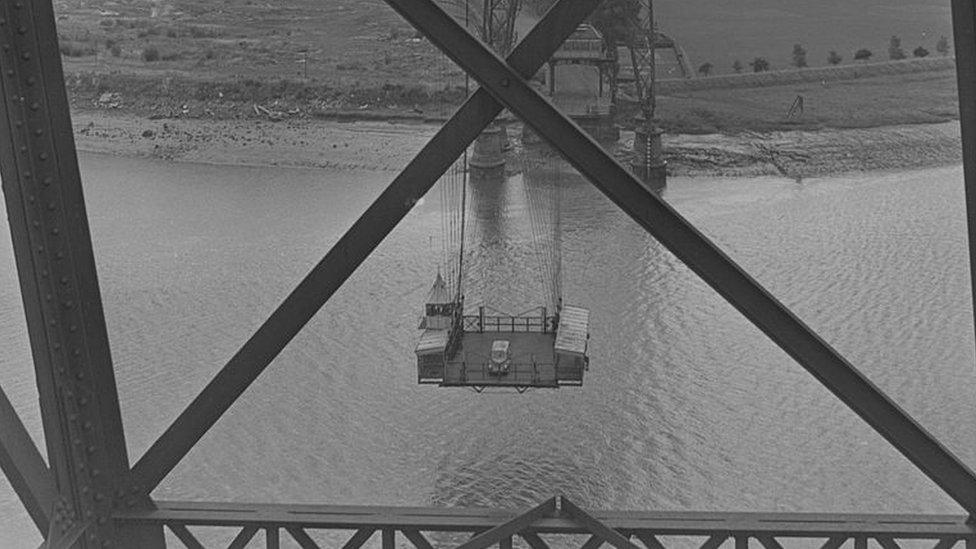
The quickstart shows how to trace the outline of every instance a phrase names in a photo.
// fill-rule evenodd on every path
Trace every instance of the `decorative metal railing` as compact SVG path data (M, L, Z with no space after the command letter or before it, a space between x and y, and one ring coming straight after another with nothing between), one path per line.
M167 526L189 549L205 548L189 527L233 527L241 529L228 548L244 547L262 531L267 548L278 548L284 534L290 536L304 549L336 546L337 534L345 530L343 549L356 549L372 540L379 541L383 549L398 547L479 549L494 546L509 548L517 543L536 549L570 545L591 549L607 545L623 549L664 549L669 546L690 546L702 549L735 548L781 549L793 545L826 549L866 549L871 542L884 549L900 549L906 540L914 546L928 540L932 549L951 549L955 548L976 549L976 529L964 516L845 514L584 511L566 497L555 497L526 512L477 508L440 508L236 504L176 502L160 502L156 510L116 512L115 519L124 524L150 524ZM329 530L330 545L321 538ZM563 535L556 541L552 535Z
M536 332L543 333L555 331L557 321L555 316L505 316L465 315L463 319L463 329L467 332Z

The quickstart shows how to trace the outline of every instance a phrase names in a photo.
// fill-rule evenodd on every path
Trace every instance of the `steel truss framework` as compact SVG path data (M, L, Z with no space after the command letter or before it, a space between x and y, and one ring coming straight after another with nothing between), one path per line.
M515 533L533 547L545 547L538 535L560 531L594 535L584 546L634 547L628 539L635 536L650 549L661 549L660 535L705 536L704 549L713 549L730 537L742 549L752 537L768 549L779 549L777 538L825 538L824 549L834 549L849 538L860 549L872 538L886 549L897 547L897 539L932 539L942 549L964 540L969 549L976 549L976 530L964 517L662 513L587 514L565 499L554 499L520 517L496 511L428 510L426 514L454 516L425 523L424 513L383 507L345 515L344 522L319 518L338 509L154 502L149 494L267 366L504 107L523 119L627 214L677 256L955 500L970 517L976 516L976 479L974 473L670 207L641 184L527 83L600 0L560 0L505 61L468 33L430 0L385 0L482 85L455 114L138 461L129 466L57 44L51 0L0 0L0 169L36 373L48 461L43 458L4 394L0 390L0 465L50 547L164 547L163 525L167 525L193 548L187 525L237 525L243 529L235 546L264 528L268 547L278 547L280 529L288 530L303 547L311 547L305 528L345 528L357 530L347 547L356 547L378 529L384 547L392 547L397 530L418 547L428 547L419 531L459 531L479 533L463 547L507 546ZM976 11L973 0L953 0L970 245L976 241ZM210 509L210 519L187 515L201 505Z

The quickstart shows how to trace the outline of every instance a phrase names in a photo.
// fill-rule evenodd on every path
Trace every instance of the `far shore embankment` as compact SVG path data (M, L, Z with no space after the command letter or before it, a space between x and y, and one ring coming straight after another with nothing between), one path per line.
M435 123L363 121L345 122L311 119L291 119L277 122L256 120L148 119L117 111L82 111L73 113L77 147L82 151L187 162L337 169L397 171L407 164L440 127ZM925 167L958 163L961 157L960 134L956 121L931 124L911 124L870 128L741 132L734 135L712 134L670 134L663 136L670 174L738 176L773 175L800 178L859 171ZM626 162L633 134L624 130L620 142L606 145L620 159ZM509 128L513 135L519 135L518 125Z

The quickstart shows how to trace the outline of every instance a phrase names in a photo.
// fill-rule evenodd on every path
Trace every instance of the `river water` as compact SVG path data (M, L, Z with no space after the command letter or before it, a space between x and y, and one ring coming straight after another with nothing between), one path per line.
M953 502L696 277L586 182L567 175L562 193L563 296L566 301L591 308L591 364L584 387L516 394L487 394L417 385L413 353L417 319L441 257L439 196L434 192L411 213L154 493L155 498L365 504L527 506L561 493L590 508L901 512L960 512ZM81 163L130 456L137 459L389 181L392 173L198 165L82 154ZM976 467L976 402L971 396L976 370L960 166L796 181L774 178L674 178L663 196L966 461ZM469 304L489 296L495 306L514 309L539 294L521 177L474 189ZM0 382L42 445L32 370L6 222L0 240ZM6 481L0 478L0 547L36 546L39 541Z

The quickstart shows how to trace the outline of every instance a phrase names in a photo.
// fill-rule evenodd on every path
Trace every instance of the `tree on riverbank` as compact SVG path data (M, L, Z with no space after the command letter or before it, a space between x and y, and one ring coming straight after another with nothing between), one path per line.
M710 62L706 62L701 65L698 69L698 73L702 76L706 76L706 77L710 75L713 68L713 66Z
M761 57L756 57L750 64L750 65L755 73L768 71L770 68L770 64L765 58Z
M857 60L862 60L866 62L873 54L871 51L865 48L856 51L854 55L854 60L859 61Z
M736 59L732 65L732 67L733 71L737 74L742 73L744 67L740 60Z
M792 57L793 61L792 62L795 67L800 68L808 67L806 57L806 50L799 44L795 44L793 48Z
M827 62L831 65L836 65L840 64L843 59L835 50L831 50L827 58Z
M943 35L938 41L935 48L937 52L943 56L948 56L949 52L949 43L947 37Z
M921 58L926 57L928 56L930 52L922 46L918 46L913 52L913 56L917 58Z

